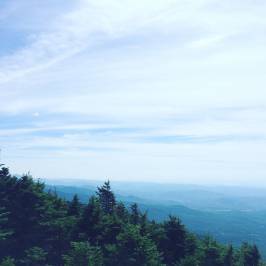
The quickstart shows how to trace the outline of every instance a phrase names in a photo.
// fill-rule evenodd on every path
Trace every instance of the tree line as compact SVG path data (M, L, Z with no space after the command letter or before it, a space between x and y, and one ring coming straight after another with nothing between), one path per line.
M189 232L177 217L171 216L161 224L147 218L147 213L140 211L137 204L133 204L128 208L121 202L117 201L108 181L98 188L95 196L90 197L87 204L81 204L76 194L70 202L58 197L55 191L46 191L44 182L33 180L32 176L26 175L19 177L11 175L8 168L0 164L0 266L88 266L167 266L254 266L265 265L262 261L257 246L244 243L238 248L231 245L222 245L209 236L199 237Z

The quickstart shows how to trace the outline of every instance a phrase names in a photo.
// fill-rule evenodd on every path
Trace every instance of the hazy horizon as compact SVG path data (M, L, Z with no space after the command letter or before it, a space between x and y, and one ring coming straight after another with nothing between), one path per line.
M67 179L87 177L98 180L109 178L115 180L199 184L254 186L266 186L266 90L262 88L266 81L265 69L266 65L266 17L266 1L172 0L144 1L118 0L37 1L31 0L2 0L0 4L0 91L1 95L0 114L0 147L2 151L2 160L12 172L20 174L30 171L34 177Z
M145 180L138 178L133 179L129 180L123 179L116 179L108 178L94 179L89 177L79 178L74 177L70 178L56 177L48 177L50 178L32 176L33 179L42 181L46 184L53 185L67 185L81 187L84 185L97 184L98 186L102 184L107 181L110 181L111 186L114 184L124 184L153 185L157 186L161 185L170 186L172 185L178 187L184 187L207 188L234 188L245 189L266 190L266 185L262 184L262 185L254 183L247 184L247 183L243 184L235 183L221 183L213 182L215 183L208 182L204 183L204 182L193 183L185 182L185 180L182 182L169 181L168 179L164 180Z

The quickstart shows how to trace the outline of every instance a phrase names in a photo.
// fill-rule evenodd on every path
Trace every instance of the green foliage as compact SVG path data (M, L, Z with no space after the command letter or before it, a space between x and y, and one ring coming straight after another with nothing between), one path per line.
M12 231L8 229L8 213L3 211L5 210L2 208L0 208L0 241L3 240L7 239L8 237L8 236L12 235Z
M81 217L79 221L77 230L78 230L79 235L79 239L84 240L90 240L91 243L95 244L98 242L100 235L101 237L102 225L103 214L98 200L94 197L89 198L89 203L85 206Z
M97 194L99 198L99 201L103 211L107 214L108 214L112 213L115 207L116 203L115 197L111 189L109 180L106 182L105 182L103 186L98 188Z
M36 266L34 265L42 266L46 265L46 262L47 252L46 252L41 248L37 247L33 247L28 250L25 251L25 258L21 260L21 264L27 266Z
M131 205L130 208L130 219L131 223L135 224L136 226L139 223L140 219L140 211L137 204L135 203Z
M259 266L260 264L260 254L256 245L250 245L247 243L243 243L240 250L240 265L247 266Z
M188 256L180 260L180 262L175 265L177 266L199 266L199 261L196 257L192 256Z
M165 232L161 241L161 249L164 255L164 259L165 263L169 265L174 264L178 262L183 258L185 257L186 253L186 243L187 233L184 226L178 218L171 216L170 216L168 221L166 221L163 225L164 232Z
M151 266L162 265L160 255L154 242L150 238L146 236L142 236L140 233L140 228L129 223L117 237L117 245L109 247L109 256L106 262L106 265L113 265L122 266L126 265L130 266L137 265L149 265Z
M69 204L68 209L68 215L73 216L79 216L81 211L81 202L80 204L79 199L77 194L75 194L72 200Z
M8 257L4 259L3 259L1 263L0 262L0 266L17 266L15 264L15 260L12 258Z
M129 216L128 210L126 209L125 205L121 202L120 202L116 204L115 212L118 218L122 221L126 223L128 222Z
M93 247L87 242L72 242L71 244L71 248L68 253L67 255L63 255L64 263L65 266L99 266L103 265L103 260L102 253L99 247Z
M11 175L8 169L0 166L0 266L43 266L47 265L64 266L136 266L158 266L162 265L177 266L263 266L257 246L245 243L238 249L234 247L221 245L209 237L201 239L189 232L178 218L172 216L162 223L147 220L147 213L142 213L135 203L128 210L122 202L117 203L108 180L102 187L98 188L97 196L90 197L86 205L80 203L77 195L69 202L62 199L52 192L45 192L45 186L42 182L33 180L31 176L25 175L19 178Z
M224 266L233 266L234 264L234 251L232 245L229 245L229 246L226 251L224 258Z
M203 266L223 266L223 255L222 257L223 251L223 247L221 246L214 240L211 237L207 236L202 242L202 247L201 247L203 252L202 253L201 261L200 265Z

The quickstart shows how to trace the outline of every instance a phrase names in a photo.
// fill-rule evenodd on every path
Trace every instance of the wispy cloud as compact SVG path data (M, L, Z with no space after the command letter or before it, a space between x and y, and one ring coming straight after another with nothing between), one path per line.
M252 175L259 181L265 168L261 162L264 155L266 130L265 123L266 115L265 106L266 92L263 88L266 51L264 46L266 25L265 13L266 5L260 1L212 1L208 0L190 1L159 0L155 1L110 0L48 1L41 3L34 1L5 1L1 3L0 20L0 38L7 41L0 44L0 145L4 150L3 159L18 172L33 169L34 174L52 176L70 176L76 174L81 178L90 170L93 177L102 178L107 174L119 179L139 178L150 179L166 179L182 183L186 177L189 182L208 182L227 183L233 175L238 184ZM221 179L215 180L215 175Z

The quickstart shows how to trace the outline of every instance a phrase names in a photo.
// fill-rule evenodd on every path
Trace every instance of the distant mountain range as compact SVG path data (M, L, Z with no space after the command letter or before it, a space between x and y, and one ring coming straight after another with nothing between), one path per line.
M114 191L117 196L117 200L122 201L128 206L133 203L137 203L142 211L147 211L149 218L159 221L166 219L171 214L180 217L189 229L200 235L210 234L216 237L220 242L239 245L244 241L258 244L262 253L266 258L266 189L254 188L230 187L219 187L188 185L162 184L129 182L113 182L111 184ZM56 181L49 181L47 184L47 189L54 190L62 197L68 200L72 198L74 194L77 194L82 202L86 203L89 197L94 194L97 186L102 184L96 181L70 181L66 182Z

